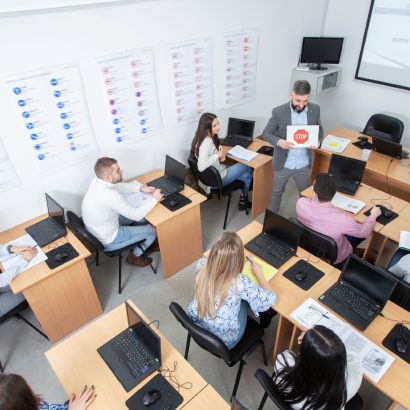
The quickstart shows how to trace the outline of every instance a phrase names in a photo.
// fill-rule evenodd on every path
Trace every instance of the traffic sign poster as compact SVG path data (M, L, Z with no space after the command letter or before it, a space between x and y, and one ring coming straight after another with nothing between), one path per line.
M287 126L287 136L286 140L294 143L294 148L307 148L311 146L318 146L318 141L319 125L299 125L293 126Z

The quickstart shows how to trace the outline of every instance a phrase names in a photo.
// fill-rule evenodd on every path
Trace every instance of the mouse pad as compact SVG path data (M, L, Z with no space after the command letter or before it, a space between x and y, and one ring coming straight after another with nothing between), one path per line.
M385 347L410 364L410 329L409 329L401 324L396 324L390 332L385 338L382 343ZM404 354L397 351L397 347L396 342L398 338L404 339L407 344L407 350Z
M293 266L283 273L284 278L285 277L302 289L305 290L309 290L318 280L324 276L324 273L320 270L316 268L309 263L304 260L300 260L293 265ZM304 272L307 276L301 281L296 280L296 274L299 272Z
M363 146L359 145L361 144L361 141L357 141L353 143L352 144L352 145L360 148L361 149L372 149L373 145L372 144L368 142Z
M144 410L148 409L153 410L174 410L183 402L183 398L175 389L161 374L158 374L129 398L125 403L129 410ZM145 395L155 389L160 392L161 396L156 402L147 406L143 404L142 400Z
M172 212L173 212L179 209L192 202L190 199L179 193L176 193L171 195L167 198L162 201L161 200L161 204L171 211ZM173 206L171 204L172 201L176 201L178 203Z
M381 205L376 205L379 206L381 208L382 212L383 212L386 210L390 211L393 214L388 218L387 219L384 215L383 217L383 213L376 219L376 221L384 225L392 221L398 217L398 214ZM371 208L365 212L364 213L365 216L369 216L372 208Z
M49 268L53 269L79 256L79 254L73 247L70 243L66 243L46 253L46 256L49 258L45 261ZM63 253L63 252L68 254L68 255L64 260L60 261L55 260L55 256L59 253Z

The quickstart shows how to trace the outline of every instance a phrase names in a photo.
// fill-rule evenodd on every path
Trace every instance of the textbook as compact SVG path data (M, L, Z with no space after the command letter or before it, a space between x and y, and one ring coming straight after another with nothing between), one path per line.
M273 277L278 271L279 270L275 268L264 261L256 257L253 257L256 263L257 263L262 266L263 275L267 281L271 280ZM253 273L251 268L251 264L248 260L244 266L242 273L255 283L259 285L259 283L257 279Z
M329 134L323 141L321 147L322 148L329 151L339 153L343 152L346 147L348 146L351 141L348 139L334 136Z
M36 256L28 263L22 271L24 271L48 259L44 252L42 250L37 244L31 236L27 234L21 237L7 243L5 246L13 245L14 246L24 246L35 247L38 252ZM5 270L13 266L15 258L19 255L15 253L10 254L0 258L0 263L2 264L3 270Z

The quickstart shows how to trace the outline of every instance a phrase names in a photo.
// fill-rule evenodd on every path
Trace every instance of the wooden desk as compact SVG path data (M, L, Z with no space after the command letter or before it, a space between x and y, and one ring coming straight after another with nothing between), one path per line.
M46 356L68 396L73 392L79 391L83 385L95 385L97 397L90 408L99 410L126 409L125 401L152 378L155 374L153 374L127 393L96 350L128 326L125 305L122 304L52 348L46 352ZM191 389L180 389L180 393L184 399L180 409L205 388L207 383L159 331L152 326L161 339L161 350L162 364L172 369L177 361L176 376L180 384L189 381L193 384ZM146 317L138 310L132 302L128 301L141 315L147 321Z
M185 405L183 406L183 410L224 410L228 410L232 408L215 390L212 386L208 384L204 389L199 392L196 396Z
M258 154L255 158L248 162L228 156L229 159L242 163L252 168L253 168L253 180L252 203L252 210L251 215L253 219L265 211L270 205L272 189L273 174L272 157L262 154ZM248 149L255 152L263 146L272 146L267 142L256 139L252 143L248 148ZM228 151L233 147L223 146L224 152Z
M80 255L52 270L43 262L19 274L10 284L12 291L16 294L22 292L49 339L53 343L72 332L102 313L102 309L87 267L84 259L89 256L89 252L75 236L68 230L68 235L44 247L42 251L46 252L69 241ZM6 243L27 233L24 228L46 218L47 214L21 224L15 227L0 233L0 243Z
M196 260L202 255L202 237L200 211L200 204L206 200L206 197L186 185L185 188L181 193L193 202L173 212L160 204L156 206L153 210L146 215L145 219L149 222L156 228L160 249L164 275L167 278L171 276ZM156 170L135 178L142 183L146 183L163 175L164 170Z
M389 192L396 197L409 201L410 199L410 168L400 165L400 160L373 151L367 163L363 179L364 183L381 190L385 192ZM321 148L315 152L314 161L312 169L312 182L318 173L328 171L329 164L332 153ZM349 139L353 142L357 141L359 136L364 136L359 132L343 128L337 128L327 133L336 136ZM345 150L340 154L345 156L357 159L361 159L361 148L349 144Z
M410 321L410 313L393 303L388 301L382 312L385 318L379 315L368 327L365 331L361 332L364 336L386 351L396 359L378 383L374 383L370 378L364 377L379 390L393 400L406 408L410 408L410 397L409 393L410 379L410 365L400 358L393 352L382 347L382 341L395 325L403 320ZM301 303L310 297L319 303L318 297L333 285L339 276L340 271L334 270L326 279L321 281L319 285L312 289ZM293 336L286 348L294 348L300 325L293 320L290 316L294 309L290 309L282 320L288 322L288 326L294 327ZM336 313L332 312L344 322L347 322ZM278 328L277 335L282 330ZM325 307L328 311L331 308Z

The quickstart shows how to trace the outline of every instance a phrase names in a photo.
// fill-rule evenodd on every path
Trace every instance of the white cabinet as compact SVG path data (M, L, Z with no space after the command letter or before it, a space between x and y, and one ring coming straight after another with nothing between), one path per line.
M339 85L341 76L342 69L339 67L328 66L326 70L299 70L296 68L292 70L291 81L291 87L296 80L305 80L309 82L311 86L311 94L316 95L333 90Z

